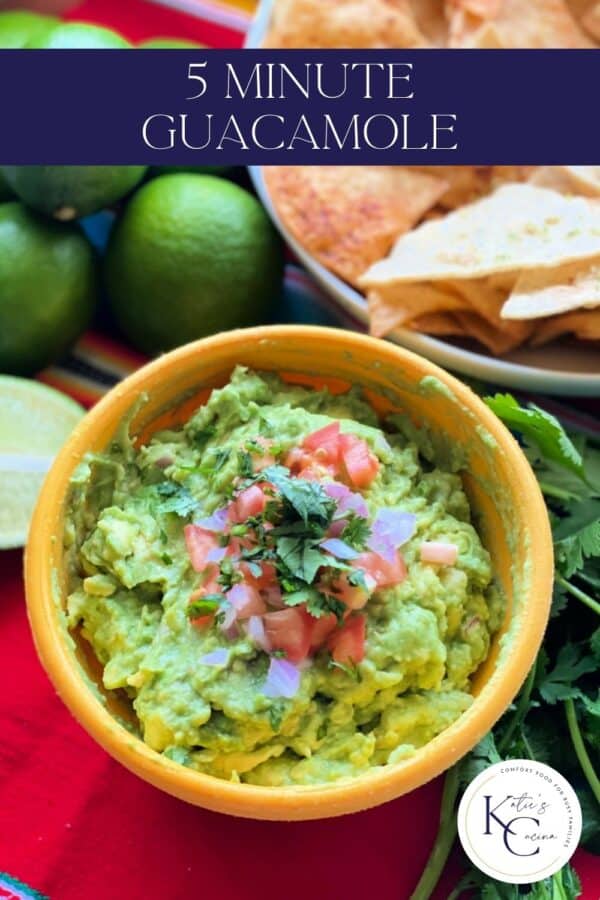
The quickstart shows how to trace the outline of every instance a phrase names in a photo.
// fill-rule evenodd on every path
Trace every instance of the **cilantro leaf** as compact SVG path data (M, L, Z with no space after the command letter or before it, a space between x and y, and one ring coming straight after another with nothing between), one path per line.
M340 535L341 539L351 546L355 550L363 550L371 534L371 529L366 518L359 516L352 511L349 515L347 524Z
M335 509L335 502L330 498L319 484L303 479L291 477L289 471L285 467L276 465L268 467L262 471L261 478L272 483L277 487L286 503L301 520L305 525L312 521L321 527L323 533L330 523Z
M276 546L276 551L279 558L291 575L308 584L312 584L318 570L321 566L328 565L330 558L327 554L320 550L311 542L300 537L286 536L277 539Z
M584 481L586 480L581 454L556 418L549 413L532 404L527 408L522 407L511 394L497 394L493 397L486 397L485 401L489 407L505 424L519 432L539 449L546 458L573 472Z
M563 645L558 654L554 668L547 673L539 685L539 692L546 703L553 704L559 701L581 697L581 689L574 683L583 675L597 670L597 663L593 656L586 655L585 650L579 645L568 642Z
M238 460L238 470L240 475L244 478L250 478L254 475L254 471L251 454L244 450L238 452L237 458Z
M280 730L283 719L284 718L285 710L284 704L280 701L275 701L270 707L268 711L269 720L272 731L276 733Z
M465 787L478 775L491 765L502 760L497 749L493 732L488 732L473 749L469 755L460 763L460 776L461 782Z
M163 498L158 506L158 511L162 513L174 513L182 518L186 518L197 509L198 503L188 490L183 485L170 481L166 481L157 485L155 489L157 494Z
M193 432L192 437L193 442L199 446L203 446L212 437L216 434L217 429L215 425L208 425L203 428Z
M559 542L588 528L588 526L593 524L600 525L600 499L595 498L591 498L583 502L578 503L569 509L569 514L558 520L553 532L555 542ZM598 547L595 555L600 555L600 536L599 534ZM591 551L588 555L592 555Z
M307 602L307 610L313 617L318 618L332 613L336 616L338 623L342 621L344 615L347 611L347 607L343 602L332 595L318 592L318 598L310 599Z
M558 567L563 574L568 578L576 572L580 571L585 565L585 561L594 557L600 557L600 518L583 527L578 531L557 542L555 548ZM592 572L588 577L593 577Z

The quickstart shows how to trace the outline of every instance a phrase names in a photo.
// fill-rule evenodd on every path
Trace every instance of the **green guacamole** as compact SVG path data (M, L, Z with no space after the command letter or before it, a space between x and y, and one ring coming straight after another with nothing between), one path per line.
M239 368L180 429L156 433L149 443L136 449L126 435L127 424L105 453L88 455L73 476L65 538L70 575L68 627L80 630L102 664L105 688L129 695L145 742L174 761L217 777L262 785L311 784L335 781L407 758L455 721L471 704L470 679L488 653L490 638L502 619L503 601L493 582L490 558L471 522L469 505L458 475L435 467L421 458L414 443L389 422L383 428L357 388L336 396L283 383L276 377ZM187 552L183 527L211 514L230 502L240 478L248 474L248 450L258 438L267 441L278 463L309 434L337 420L342 432L362 438L379 462L378 474L362 495L372 517L382 508L398 508L416 517L416 532L400 549L408 572L401 584L375 590L361 613L367 618L363 660L352 666L335 665L325 643L300 666L300 686L292 697L268 696L264 689L270 657L242 630L226 638L216 622L200 629L190 619L188 605L201 580ZM447 542L459 548L454 565L438 565L420 561L423 541ZM224 647L229 651L226 665L205 665L199 660Z

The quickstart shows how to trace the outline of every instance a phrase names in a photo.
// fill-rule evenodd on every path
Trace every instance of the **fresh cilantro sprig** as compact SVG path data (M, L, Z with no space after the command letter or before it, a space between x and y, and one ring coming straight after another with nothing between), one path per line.
M158 511L162 513L174 513L182 518L187 518L198 509L198 502L184 486L178 483L171 481L164 481L155 486L155 491L159 498Z
M347 516L347 523L340 535L341 539L354 549L360 551L364 549L371 534L371 529L366 518L358 515L354 512L350 512Z
M578 436L569 435L555 417L536 406L522 407L513 396L500 394L486 399L488 406L518 435L544 494L553 531L556 566L554 598L551 619L543 647L515 703L477 747L447 773L442 800L438 834L427 865L410 900L428 900L436 886L456 837L456 805L461 792L479 772L504 758L536 758L562 771L576 788L584 813L583 844L593 852L600 853L600 781L593 762L600 757L600 697L598 686L600 667L600 538L600 446ZM519 887L494 881L471 866L448 900L457 900L470 892L487 900L516 900L521 894ZM530 900L576 900L582 889L575 871L568 864L552 877L531 886Z

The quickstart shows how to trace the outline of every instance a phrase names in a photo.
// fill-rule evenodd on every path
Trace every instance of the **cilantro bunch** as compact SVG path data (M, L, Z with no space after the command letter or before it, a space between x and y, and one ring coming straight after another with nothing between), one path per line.
M428 900L439 879L456 839L456 808L459 795L479 772L502 759L531 758L551 765L567 777L578 793L583 813L582 846L600 855L600 781L597 762L600 754L600 446L580 437L570 436L555 417L533 405L522 407L511 395L498 395L486 399L487 404L519 437L544 495L553 531L556 571L551 619L541 651L517 699L491 733L447 774L442 799L439 831L425 870L410 900ZM469 895L488 900L516 900L526 895L531 900L575 900L582 892L575 870L569 864L551 877L525 888L492 880L465 860L466 874L447 900Z

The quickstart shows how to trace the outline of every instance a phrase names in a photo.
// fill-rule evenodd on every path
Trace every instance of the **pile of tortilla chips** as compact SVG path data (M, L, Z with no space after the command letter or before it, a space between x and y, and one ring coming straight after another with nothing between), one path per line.
M351 48L467 47L484 48L583 48L596 46L600 39L600 3L593 0L276 0L271 24L264 45L270 48Z
M372 332L380 336L402 327L437 335L469 336L499 355L526 343L542 344L568 333L589 341L600 339L600 167L403 166L325 167L266 167L265 176L270 196L283 223L308 252L333 272L367 294ZM587 48L600 44L600 1L586 0L307 0L276 0L265 46L276 48L388 48L421 47L540 48Z
M567 332L588 340L600 339L600 199L571 192L565 193L529 182L506 184L487 196L425 223L398 238L388 257L373 264L357 280L367 294L372 332L379 336L401 326L438 335L470 336L496 354L506 353L526 341L539 345ZM585 190L590 190L590 181L577 168L573 183L582 178ZM555 172L557 179L568 178L571 166ZM538 170L533 177L534 182L543 174L550 178L551 172Z

